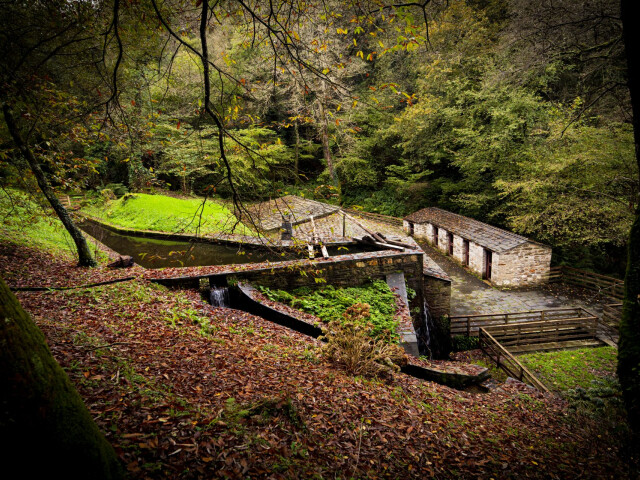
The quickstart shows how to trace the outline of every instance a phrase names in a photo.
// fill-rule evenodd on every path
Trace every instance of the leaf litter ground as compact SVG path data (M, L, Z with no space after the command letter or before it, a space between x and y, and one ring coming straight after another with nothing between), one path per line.
M132 282L62 291L18 292L19 299L43 331L55 358L64 367L133 479L176 478L618 478L631 477L629 454L611 423L576 416L558 396L544 395L517 382L506 383L489 394L472 394L399 374L386 382L349 376L321 359L320 342L241 311L212 307L202 302L197 291L166 290L140 277ZM12 286L64 283L86 284L129 274L103 269L77 269L71 262L13 245L0 251L1 274ZM30 260L20 265L19 276L7 252Z

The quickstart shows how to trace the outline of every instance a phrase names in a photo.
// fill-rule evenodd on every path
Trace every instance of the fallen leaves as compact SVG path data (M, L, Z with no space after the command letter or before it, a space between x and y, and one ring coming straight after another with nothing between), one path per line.
M564 478L585 476L618 478L624 475L624 460L618 453L619 441L608 431L598 431L599 439L584 424L570 423L565 404L556 397L542 395L514 381L487 395L476 395L398 374L385 382L352 377L332 368L314 354L318 341L246 313L228 309L215 309L201 302L198 292L167 290L138 279L131 283L68 291L20 292L18 296L44 333L55 358L63 365L98 423L116 449L132 479L177 478L373 478ZM105 274L102 270L80 269L32 251L28 267L9 274L15 284L30 285L38 279L47 283L95 280ZM0 248L0 263L4 276L22 253ZM179 314L188 308L209 321L213 329L205 332L190 317Z

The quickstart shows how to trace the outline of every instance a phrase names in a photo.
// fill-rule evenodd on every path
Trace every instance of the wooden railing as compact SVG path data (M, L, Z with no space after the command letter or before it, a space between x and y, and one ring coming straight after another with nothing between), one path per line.
M609 327L617 331L618 331L621 318L622 314L622 303L616 303L614 304L608 304L603 306L603 315L602 322Z
M552 309L502 313L451 316L451 335L456 335L477 336L479 328L520 322L543 321L571 318L596 318L589 312L581 307L570 308L556 308Z
M550 272L547 277L549 282L561 282L593 290L610 297L618 299L622 299L624 295L623 280L608 276L598 274L566 266L559 266L550 268Z
M533 322L523 322L506 325L498 325L482 328L485 332L489 333L506 349L512 353L528 351L551 350L569 345L574 341L593 340L599 342L597 338L599 327L599 319L594 316L550 320ZM581 342L575 342L572 346L579 346Z
M486 330L481 327L478 334L480 349L495 362L497 366L506 372L510 376L533 386L543 392L549 392L549 389L539 380L510 353Z

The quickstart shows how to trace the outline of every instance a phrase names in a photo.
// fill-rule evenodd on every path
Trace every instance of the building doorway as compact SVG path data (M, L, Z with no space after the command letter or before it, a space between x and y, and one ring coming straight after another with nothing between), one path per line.
M439 240L438 237L438 227L434 226L433 229L433 241L435 246L438 247Z
M468 267L470 262L469 247L469 241L465 239L463 239L463 264Z
M414 223L412 222L408 222L408 235L412 236L414 233Z
M483 275L483 279L491 280L492 268L492 251L488 250L485 249L485 253L484 257L485 261Z
M449 232L448 234L447 232L448 248L448 254L451 256L453 256L454 250L454 238L453 234Z

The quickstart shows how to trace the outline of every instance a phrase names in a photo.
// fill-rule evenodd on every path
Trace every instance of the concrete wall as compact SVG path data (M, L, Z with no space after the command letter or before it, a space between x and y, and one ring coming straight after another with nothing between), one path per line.
M492 281L495 285L502 286L519 286L534 285L546 282L550 270L551 254L551 248L544 246L531 243L527 243L499 255L494 254L493 261L493 267Z

